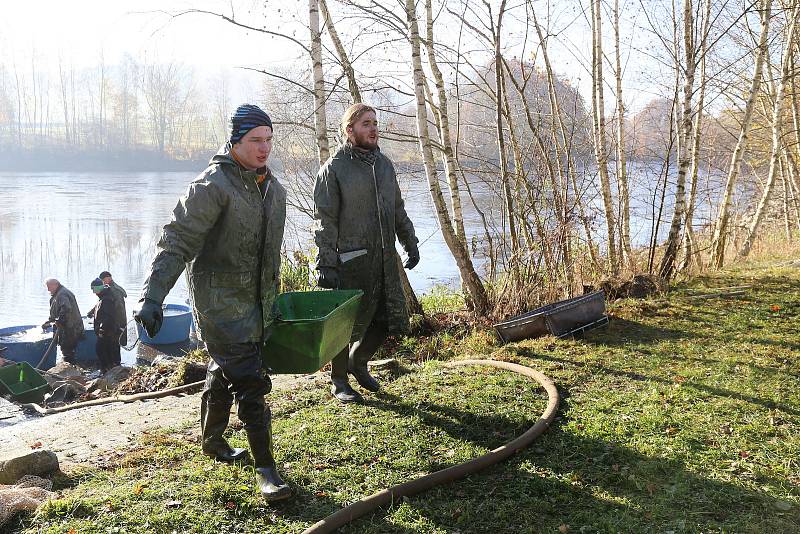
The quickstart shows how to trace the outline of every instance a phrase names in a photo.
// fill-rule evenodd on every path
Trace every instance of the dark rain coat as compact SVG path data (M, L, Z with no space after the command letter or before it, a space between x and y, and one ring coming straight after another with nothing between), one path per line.
M390 334L405 333L408 329L408 314L400 278L399 263L396 257L395 241L397 237L406 250L417 243L413 225L406 212L392 161L376 149L370 158L354 152L350 145L344 145L319 170L316 180L314 193L315 211L318 227L315 233L315 241L319 251L318 266L339 268L340 289L360 289L364 291L351 341L360 340L370 323L377 317L385 320ZM383 309L379 309L380 302L384 303Z
M118 309L119 294L110 287L100 293L100 299L95 309L93 328L98 337L109 337L118 340L119 330L124 323L119 322Z
M279 289L280 250L283 237L286 208L286 190L267 169L258 169L268 177L260 187L257 183L258 172L243 170L230 155L229 143L213 157L208 168L192 182L175 207L171 221L164 228L158 247L160 251L154 260L143 293L144 297L162 303L182 271L186 269L198 338L208 343L225 344L263 341L274 318L273 305Z
M127 345L127 315L126 311L125 298L127 298L127 292L122 287L112 280L109 288L117 298L115 300L116 319L119 326L120 334L118 341L120 345ZM99 306L100 302L98 302L88 315L94 317Z
M120 293L109 287L99 293L99 301L95 308L94 321L93 327L97 337L96 346L96 354L102 370L107 370L120 364L120 346L119 342L121 326L125 323L121 322L118 314L119 308Z
M109 287L114 294L115 298L115 307L116 319L120 336L118 340L120 345L127 345L127 317L125 301L127 294L124 288L112 281Z
M50 299L50 309L49 322L58 323L59 344L68 347L75 346L83 336L84 326L77 302L73 293L62 285Z

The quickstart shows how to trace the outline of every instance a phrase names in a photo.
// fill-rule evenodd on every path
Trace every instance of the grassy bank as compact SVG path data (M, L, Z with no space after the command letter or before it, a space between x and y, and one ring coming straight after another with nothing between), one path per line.
M544 393L525 379L504 372L480 368L446 369L439 360L487 355L536 367L554 380L563 396L558 420L540 440L505 463L458 483L435 489L355 522L344 533L409 532L800 532L800 269L764 268L696 278L663 297L612 304L610 326L578 340L536 339L498 348L490 333L454 326L429 337L403 340L394 346L402 369L383 376L385 389L362 406L343 406L329 399L323 383L272 397L275 440L283 473L297 491L293 501L268 507L253 491L250 468L219 465L199 455L195 429L176 429L144 437L139 444L104 467L60 478L61 496L13 527L24 532L298 532L341 506L392 484L473 458L515 437L535 422L545 405ZM752 285L744 296L701 298L711 288ZM244 445L242 431L231 431L231 441Z

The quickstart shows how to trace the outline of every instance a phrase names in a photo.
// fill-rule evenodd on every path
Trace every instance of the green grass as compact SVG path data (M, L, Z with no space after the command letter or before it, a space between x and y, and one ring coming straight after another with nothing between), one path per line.
M439 487L354 522L343 533L704 532L800 532L800 270L764 269L702 277L683 284L667 296L641 301L622 301L610 307L612 322L607 329L588 333L583 340L537 339L497 348L490 334L453 327L427 338L401 340L395 347L404 364L396 374L383 376L384 393L369 396L366 406L344 406L330 400L323 385L272 396L277 453L284 475L297 491L293 501L270 506L262 503L252 487L250 468L219 465L199 455L195 431L185 429L148 436L112 466L74 474L61 482L61 496L14 526L26 532L146 532L298 532L344 505L390 485L475 457L515 437L532 425L545 406L544 392L523 378L506 372L482 368L447 368L438 360L487 355L532 366L553 378L563 396L557 421L538 441L506 462L454 484ZM710 288L754 284L745 297L699 299L693 296ZM231 432L235 445L245 444L241 431Z

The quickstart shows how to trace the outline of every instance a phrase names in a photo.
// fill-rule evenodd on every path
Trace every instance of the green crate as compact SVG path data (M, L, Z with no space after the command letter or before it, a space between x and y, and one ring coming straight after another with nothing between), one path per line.
M36 369L26 362L19 363L0 367L0 391L4 394L10 394L14 401L22 403L41 403L44 398L45 393L49 391L50 387L46 380L42 377Z
M359 290L331 290L323 291L289 292L279 295L276 302L279 314L270 336L262 348L262 361L271 374L295 374L316 372L348 346L363 292Z

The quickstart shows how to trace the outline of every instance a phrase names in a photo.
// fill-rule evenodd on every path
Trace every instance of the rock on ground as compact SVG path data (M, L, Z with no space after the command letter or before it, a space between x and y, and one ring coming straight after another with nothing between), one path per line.
M0 484L14 484L21 478L26 475L42 476L55 472L59 470L59 462L56 454L47 450L40 450L31 452L0 462Z

